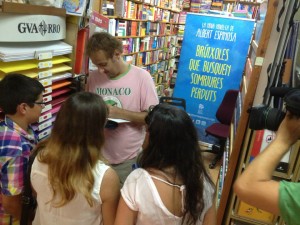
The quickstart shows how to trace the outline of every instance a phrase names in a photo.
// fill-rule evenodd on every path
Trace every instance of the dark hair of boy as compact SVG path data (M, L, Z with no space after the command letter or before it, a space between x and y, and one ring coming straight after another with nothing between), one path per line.
M38 98L40 94L44 91L43 85L37 80L18 73L12 73L14 74L9 74L4 77L0 82L0 107L5 114L14 115L16 112L17 106L22 103L26 103L29 107L34 107L34 103Z

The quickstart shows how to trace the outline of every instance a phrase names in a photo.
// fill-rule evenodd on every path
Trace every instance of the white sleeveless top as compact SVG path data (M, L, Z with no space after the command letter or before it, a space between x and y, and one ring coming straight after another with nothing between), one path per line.
M100 188L103 177L109 166L105 165L103 162L99 161L96 165L93 171L94 178L95 180L93 189L92 194L95 202L92 208L90 206L85 198L82 194L77 194L70 202L63 206L58 208L51 206L51 202L48 201L52 199L52 191L50 185L48 181L48 167L46 164L40 163L36 158L32 166L31 177L31 182L34 189L37 193L37 198L38 206L35 218L32 225L67 225L96 225L103 224L102 219L101 206L102 202L100 198Z
M131 172L131 173L127 178L121 190L122 197L129 208L134 211L138 211L136 225L181 225L182 221L182 217L175 216L168 210L162 201L154 183L152 179L158 179L157 177L151 176L145 169L139 168ZM206 180L204 180L204 188L203 193L204 205L204 209L197 222L196 225L202 225L204 217L208 209L213 205L214 191L214 187ZM182 201L184 201L185 185L178 185L177 187L179 188L182 194ZM158 180L162 181L161 179Z

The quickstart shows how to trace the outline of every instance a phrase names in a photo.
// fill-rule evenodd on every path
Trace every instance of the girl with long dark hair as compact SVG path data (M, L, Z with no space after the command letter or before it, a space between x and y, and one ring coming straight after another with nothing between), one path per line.
M146 125L147 132L144 144L144 149L138 160L138 164L139 168L135 170L130 174L121 190L121 198L119 203L115 225L124 225L141 224L146 225L179 224L195 224L199 225L203 224L207 225L216 223L216 212L214 204L214 186L206 170L202 159L198 141L197 132L191 119L185 111L177 107L166 104L159 104L152 109L146 118Z

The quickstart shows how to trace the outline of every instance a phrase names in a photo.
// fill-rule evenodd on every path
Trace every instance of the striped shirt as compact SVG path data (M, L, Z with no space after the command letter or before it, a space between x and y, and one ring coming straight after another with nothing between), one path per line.
M0 121L0 167L1 171L0 178L0 190L2 195L12 196L21 194L23 187L24 179L27 167L28 160L30 152L37 143L37 139L32 128L30 127L28 128L28 132L24 131L20 126L15 123L9 118L5 116L4 120ZM16 225L20 223L10 215L5 213L2 206L2 202L0 202L0 225Z

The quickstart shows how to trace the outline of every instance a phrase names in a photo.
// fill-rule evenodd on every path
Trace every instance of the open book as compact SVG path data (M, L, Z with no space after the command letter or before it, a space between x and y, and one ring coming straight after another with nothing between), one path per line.
M122 119L120 119L108 118L108 121L112 121L118 123L123 123L130 122L130 121Z
M120 122L121 123L131 122L126 120L120 119L108 118L107 122L105 126L105 128L114 129L118 127Z

